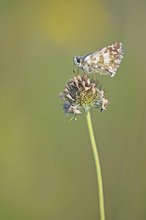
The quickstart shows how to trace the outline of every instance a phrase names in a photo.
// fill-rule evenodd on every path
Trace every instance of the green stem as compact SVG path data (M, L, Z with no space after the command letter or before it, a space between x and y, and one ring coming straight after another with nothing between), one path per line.
M91 143L92 147L93 154L95 162L96 171L98 187L99 197L99 204L100 216L100 220L105 220L104 202L103 186L102 179L101 169L99 157L96 145L93 129L92 124L90 113L88 112L86 115L87 125L89 133Z

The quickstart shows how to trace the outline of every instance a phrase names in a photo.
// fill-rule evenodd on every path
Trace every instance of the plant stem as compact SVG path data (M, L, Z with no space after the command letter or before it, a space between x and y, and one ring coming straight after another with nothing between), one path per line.
M101 220L105 220L105 217L104 202L103 185L102 180L101 168L100 163L99 156L96 145L93 129L90 113L88 112L86 115L87 126L88 128L90 139L92 147L93 154L95 163L97 179L98 186L99 200L100 219Z

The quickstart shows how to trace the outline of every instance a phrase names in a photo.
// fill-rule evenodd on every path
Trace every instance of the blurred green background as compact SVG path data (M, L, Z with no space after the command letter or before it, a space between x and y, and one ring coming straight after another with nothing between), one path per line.
M59 100L58 93L63 90L65 84L73 75L72 71L74 67L72 60L73 55L82 55L118 41L124 42L125 50L125 55L117 74L114 78L99 76L101 82L106 91L106 97L111 101L107 111L102 113L97 110L92 111L95 134L99 146L104 182L106 213L106 220L146 220L146 145L145 141L146 129L146 72L145 68L146 34L146 1L89 0L76 0L72 1L66 0L43 1L13 0L0 0L0 98L1 102L0 113L0 220L6 220L92 220L99 220L98 195L94 163L84 116L75 121L68 122L63 113L61 100Z

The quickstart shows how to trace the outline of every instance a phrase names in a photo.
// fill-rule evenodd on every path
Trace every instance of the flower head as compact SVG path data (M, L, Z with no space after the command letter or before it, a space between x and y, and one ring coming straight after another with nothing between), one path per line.
M85 74L81 76L79 75L78 75L74 77L66 84L64 91L59 94L60 98L62 99L64 103L63 106L64 112L68 115L75 117L77 116L75 115L80 115L84 113L87 113L92 107L99 108L101 111L106 110L108 104L108 100L104 98L104 92L101 88L98 81L96 80L91 79L86 75Z

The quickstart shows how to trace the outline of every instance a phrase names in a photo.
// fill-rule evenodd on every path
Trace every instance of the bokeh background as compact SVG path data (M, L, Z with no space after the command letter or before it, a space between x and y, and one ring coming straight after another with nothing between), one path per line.
M125 55L117 74L114 78L99 76L101 82L106 91L106 96L110 101L110 105L106 112L93 111L92 116L96 138L98 142L104 181L106 216L106 220L146 220L146 145L145 141L146 131L146 40L146 1L114 0L76 0L72 1L66 0L40 1L36 0L0 0L0 138L0 220L90 220L99 220L98 195L94 163L84 116L75 121L69 122L64 115L61 100L59 100L58 93L63 90L65 84L73 75L72 71L74 67L72 60L72 55L82 55L93 51L117 41L123 42L125 49Z

